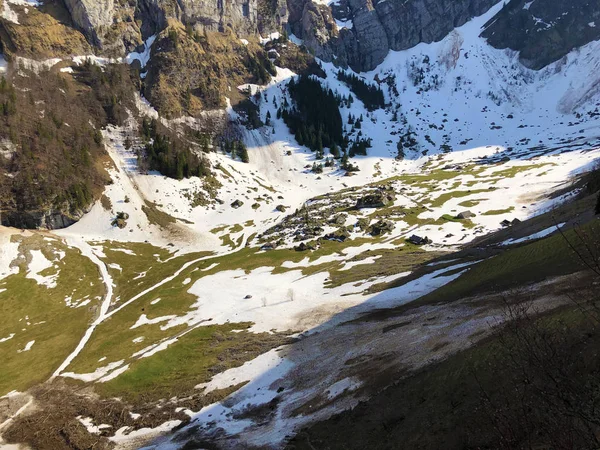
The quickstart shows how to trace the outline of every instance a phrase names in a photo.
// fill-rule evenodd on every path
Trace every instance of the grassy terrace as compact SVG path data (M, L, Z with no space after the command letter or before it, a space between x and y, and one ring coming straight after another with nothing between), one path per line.
M118 397L132 403L152 401L171 398L175 396L182 397L194 392L197 384L209 381L214 375L229 368L238 366L258 356L263 353L288 341L283 335L264 333L259 334L243 331L252 325L248 323L233 323L222 325L204 326L195 329L182 337L165 351L156 356L134 360L126 372L109 382L96 384L95 391L106 397Z
M148 319L181 316L187 313L198 298L187 292L194 282L203 277L227 270L242 269L248 273L260 267L274 267L273 273L281 273L292 270L300 270L306 276L327 270L331 276L327 287L334 287L346 283L359 282L373 277L391 275L413 269L417 265L436 257L435 253L427 252L409 244L393 250L377 250L362 252L351 260L359 261L372 256L379 256L378 264L360 264L347 270L341 270L345 263L337 261L314 265L309 264L321 257L342 252L350 247L373 242L373 239L357 239L345 243L325 241L319 250L309 253L297 252L288 249L263 252L248 247L228 255L210 258L192 265L171 281L161 286L120 310L98 327L86 347L67 370L77 373L89 373L109 363L122 360L130 364L130 369L115 380L102 385L101 390L109 395L114 395L128 383L139 384L142 380L162 386L175 377L187 377L188 371L185 366L193 353L196 359L194 371L204 375L215 363L215 359L224 352L231 356L233 348L237 348L245 342L257 344L260 348L281 342L282 337L275 335L272 340L264 335L249 333L232 333L233 329L246 329L250 324L210 325L209 316L204 326L189 332L188 326L184 324L164 330L160 328L163 323L148 324L132 329L143 313ZM178 336L180 340L169 345L169 350L147 358L140 359L131 356L153 344L164 342ZM300 262L306 259L310 262L304 267L290 269L281 266L285 261ZM244 354L249 357L256 354L246 349ZM168 367L164 363L165 356L170 361ZM193 380L199 384L202 376ZM131 386L132 392L138 392L135 387ZM144 391L148 386L139 388Z
M198 252L177 256L167 249L158 247L145 243L122 243L109 241L101 244L102 251L106 256L101 258L106 264L115 285L113 292L113 307L117 306L142 291L171 275L185 263L198 258L209 256L212 252Z
M185 323L163 331L160 323L148 324L132 329L143 313L149 318L184 316L198 299L187 292L197 279L223 271L240 269L248 273L260 267L273 267L273 274L299 269L305 276L328 271L327 289L354 282L357 287L369 279L407 272L443 254L427 252L400 239L393 240L394 249L377 248L378 244L390 243L385 237L360 236L344 242L324 241L318 250L311 252L297 252L287 249L262 252L255 248L240 248L232 254L212 257L206 252L177 256L169 250L144 244L106 242L99 244L114 282L115 308L139 293L172 275L186 262L203 257L208 258L190 266L171 281L150 292L116 313L98 327L86 347L67 370L79 373L89 373L112 362L123 360L130 367L124 374L109 382L96 385L102 395L138 398L145 390L152 399L180 394L210 377L215 370L237 365L282 342L283 336L255 334L244 331L252 324L205 325L191 331ZM0 282L0 309L7 318L0 326L0 340L18 329L24 316L29 315L31 322L44 320L48 323L32 327L0 345L7 362L0 371L0 390L24 389L47 378L75 346L95 313L94 304L81 308L66 308L63 301L77 285L77 295L90 294L98 301L104 293L95 265L72 249L67 249L67 255L59 264L70 270L60 270L57 289L48 289L25 277L23 271ZM547 262L537 278L564 271L568 262L558 237L507 250L496 257L480 263L449 285L423 298L418 302L431 302L450 299L501 286L503 280L530 278L541 257ZM403 175L377 184L397 180L418 190L437 190L440 181L455 189L411 208L390 206L376 209L367 218L371 220L389 218L405 222L408 226L441 225L447 221L459 221L466 229L475 226L470 220L458 220L448 215L435 219L420 219L419 215L429 207L441 206L449 199L488 192L488 189L462 190L463 184L454 178L467 175L477 178L488 166L470 165L461 171L437 169L422 175ZM212 229L234 249L242 243L244 226L238 224ZM167 350L147 358L132 357L135 353L154 344L164 343L176 337ZM349 259L343 257L348 249L370 243L372 248ZM340 261L318 262L319 258L339 254ZM29 352L17 353L34 338L36 342ZM506 177L537 166L529 166L507 172ZM293 269L282 267L285 261L304 265ZM471 199L460 204L466 207L474 206L481 200ZM375 291L395 286L391 284L374 286ZM427 199L422 191L410 195ZM343 271L348 262L360 263ZM501 214L507 211L487 211L487 214ZM80 283L84 277L90 277L91 283ZM237 244L229 235L236 234ZM239 360L232 355L244 354Z
M459 278L434 292L419 299L418 303L444 301L456 299L484 292L494 291L498 292L510 288L515 285L520 285L542 281L546 278L575 272L585 268L582 263L570 248L562 235L557 234L547 238L506 250L495 256L475 265ZM600 223L593 221L585 226L584 230L592 236L600 231ZM565 233L568 239L583 251L583 244L577 239L572 229Z
M82 256L78 250L69 248L57 240L45 241L41 235L21 239L20 252L27 256L31 250L40 250L50 261L56 257L56 251L65 252L65 257L54 262L56 267L50 267L39 274L46 276L58 273L55 288L49 288L32 279L26 278L27 266L26 260L22 260L19 273L8 277L0 281L0 339L6 338L14 333L14 337L0 343L0 352L2 356L0 367L0 397L13 390L23 391L34 385L47 380L53 372L75 347L96 313L96 309L105 292L97 267L87 258ZM78 307L69 307L65 302L69 296L74 300L88 298L91 303ZM23 351L27 343L35 341L30 350Z

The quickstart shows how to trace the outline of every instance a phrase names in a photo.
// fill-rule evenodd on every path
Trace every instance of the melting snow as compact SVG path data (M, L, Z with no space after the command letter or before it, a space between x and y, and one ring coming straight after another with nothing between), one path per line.
M506 245L515 244L541 238L551 234L561 228L566 223L562 223L555 226L550 227L528 236L516 239L509 239L499 244L501 245Z
M41 272L49 268L53 267L53 263L45 257L41 250L30 250L31 260L26 278L33 279L40 285L44 285L48 288L55 288L58 275L58 271L54 274L46 276L39 275Z
M30 350L33 346L35 342L35 340L32 340L27 343L23 349L19 350L18 349L18 353L26 352Z

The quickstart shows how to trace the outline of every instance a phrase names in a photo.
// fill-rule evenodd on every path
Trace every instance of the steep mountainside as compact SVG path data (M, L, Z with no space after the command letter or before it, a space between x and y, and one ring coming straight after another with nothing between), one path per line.
M493 47L500 48L509 48L520 52L520 60L525 66L535 69L540 69L561 58L572 50L600 38L600 11L595 3L587 0L575 0L566 2L510 0L499 14L492 19L482 34Z
M388 0L382 1L360 0L344 0L332 3L333 21L322 2L306 1L290 2L290 15L289 20L292 31L299 37L304 39L307 46L313 50L317 56L331 61L335 54L335 59L357 71L367 71L373 69L382 62L390 50L403 50L414 46L421 42L429 43L441 40L454 28L462 25L472 17L480 15L497 2L493 0L461 0L457 1L413 0Z
M598 448L598 357L597 245L600 179L600 51L599 2L462 0L0 0L0 448L131 450L361 448Z

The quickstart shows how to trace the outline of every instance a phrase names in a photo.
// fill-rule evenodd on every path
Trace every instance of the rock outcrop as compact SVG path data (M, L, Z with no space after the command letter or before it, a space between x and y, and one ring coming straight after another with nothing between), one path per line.
M101 49L106 53L113 53L117 54L132 50L150 36L163 30L171 19L176 20L200 33L206 31L216 32L231 29L241 36L253 35L259 32L265 34L279 30L287 21L287 6L284 0L233 0L225 2L219 0L209 1L187 0L140 0L134 3L123 0L64 0L74 24L85 34L91 44Z
M66 228L80 220L87 211L77 211L74 215L70 216L59 210L51 210L29 211L16 211L0 212L0 225L7 227L11 227L25 229L45 229L49 230Z
M371 70L381 63L390 50L403 50L424 42L428 43L440 40L456 27L461 26L473 17L482 14L495 4L497 0L387 0L383 1L363 0L342 0L332 8L333 16L340 21L352 21L351 28L342 28L338 31L334 20L315 20L315 11L323 8L310 0L297 2L289 0L291 29L318 57L330 61L334 59L359 71ZM326 17L326 13L321 12L321 17Z
M520 52L520 60L526 66L533 69L540 69L560 59L573 49L584 45L594 40L600 39L600 5L596 2L585 0L572 0L568 1L550 0L519 0L510 2L490 21L482 36L487 38L490 45L500 49L509 48Z
M69 11L74 24L85 33L92 44L99 46L102 44L102 36L105 32L113 23L115 12L115 4L114 0L65 0L65 4Z
M329 19L329 8L309 0L289 0L290 15L289 20L291 31L318 57L327 61L335 61L359 71L371 70L381 63L390 50L402 50L410 48L422 42L429 43L441 40L455 28L484 13L498 1L490 0L341 0L330 8L334 15ZM533 69L539 69L561 58L573 49L600 38L600 8L597 3L586 0L575 0L567 2L560 0L512 0L488 24L482 35L496 48L509 48L520 52L521 63ZM335 19L343 24L352 24L339 29Z

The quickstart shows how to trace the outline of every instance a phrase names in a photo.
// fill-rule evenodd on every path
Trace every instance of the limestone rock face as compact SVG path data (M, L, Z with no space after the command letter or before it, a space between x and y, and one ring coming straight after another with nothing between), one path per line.
M66 215L63 211L49 209L51 210L29 211L6 211L0 214L0 223L2 226L26 229L45 229L50 230L66 228L80 220L83 215L90 211L78 211L73 215Z
M193 0L182 0L178 2L182 12L182 22L185 24L195 25L201 28L211 31L222 31L227 27L231 28L237 31L242 35L250 34L255 32L257 28L257 0L231 0L227 1L217 0L205 0L201 1Z
M223 31L229 28L234 30L240 36L252 35L260 32L264 34L280 30L287 21L288 9L285 0L140 0L133 2L122 0L64 0L74 23L86 36L91 44L104 50L110 49L117 53L133 50L142 40L164 29L171 18L200 31Z
M408 2L396 1L380 1L376 6L378 15L389 39L390 48L394 50L403 50L414 46L421 42L429 43L441 40L455 28L462 25L472 18L481 15L498 2L494 0L413 0Z
M344 21L352 20L352 27L338 30L334 26L334 32L329 31L325 21L307 20L306 15L314 11L315 6L312 0L288 0L290 14L289 21L292 32L304 40L308 48L314 51L315 55L330 62L333 54L340 64L346 63L358 71L371 70L381 63L390 50L403 50L414 46L421 42L434 42L442 39L457 26L461 26L473 17L482 14L495 4L495 0L342 0L332 7L333 15L337 20Z
M111 26L113 22L115 11L115 0L65 0L65 4L70 12L74 24L84 32L94 45L101 45L101 36L104 30Z
M523 64L533 69L539 69L560 59L573 49L584 45L594 40L600 39L600 3L587 0L572 0L566 1L554 0L510 1L492 21L482 34L493 47L500 48L509 48L520 52L520 59Z
M372 0L349 0L349 7L352 12L353 30L356 37L358 53L358 61L354 64L364 70L369 70L374 68L383 61L390 48L388 35L380 19L379 13L374 6Z

